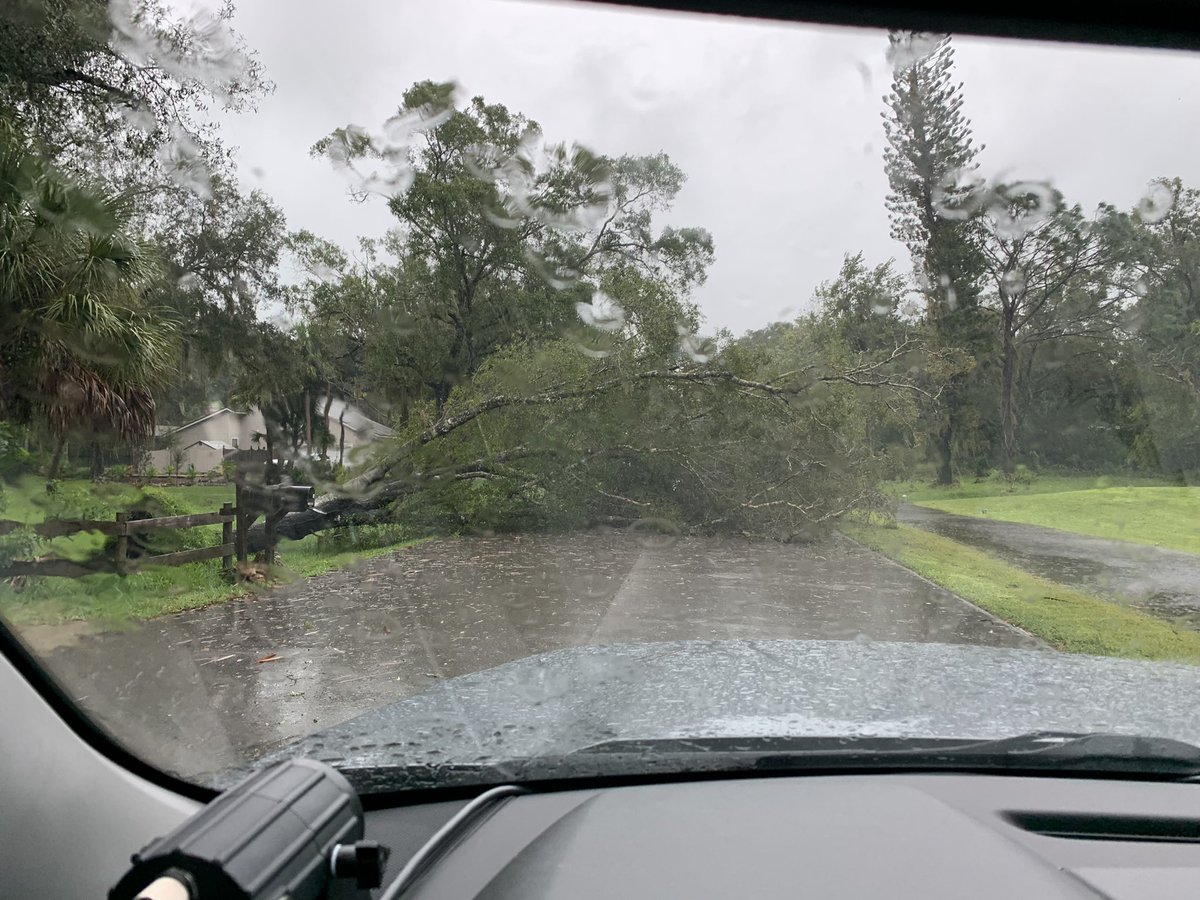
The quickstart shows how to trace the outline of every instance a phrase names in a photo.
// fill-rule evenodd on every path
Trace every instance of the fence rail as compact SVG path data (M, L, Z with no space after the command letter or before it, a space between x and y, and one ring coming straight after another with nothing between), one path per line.
M0 523L0 537L23 528L29 528L42 537L53 538L67 535L83 531L95 531L110 535L117 534L120 523L112 521L78 520L50 520L30 525L20 522L3 519Z
M114 559L83 562L54 557L31 560L14 560L0 570L0 579L21 576L50 576L74 578L109 572L125 575L152 565L179 565L221 557L223 570L232 574L237 547L234 532L237 510L231 503L225 503L218 512L133 519L125 513L118 513L113 521L77 520L50 520L32 525L6 520L0 522L0 535L11 533L21 528L29 528L42 537L53 538L86 531L116 536ZM222 524L221 544L213 546L180 551L133 559L129 559L129 536L149 530L182 529L216 524Z

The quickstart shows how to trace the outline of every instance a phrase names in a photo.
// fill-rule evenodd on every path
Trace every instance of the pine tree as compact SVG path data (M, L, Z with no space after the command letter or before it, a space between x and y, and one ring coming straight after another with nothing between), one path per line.
M911 254L918 285L925 300L926 317L933 342L941 349L958 349L975 358L987 347L987 329L978 301L985 264L981 253L982 221L973 201L980 195L974 182L978 149L973 143L970 121L963 112L962 84L952 82L953 54L949 36L907 32L891 32L888 55L895 71L890 93L884 98L888 109L882 114L888 143L883 155L890 191L885 202L890 215L893 237L906 245ZM954 374L943 387L935 426L939 484L951 483L955 439L965 419L967 375Z

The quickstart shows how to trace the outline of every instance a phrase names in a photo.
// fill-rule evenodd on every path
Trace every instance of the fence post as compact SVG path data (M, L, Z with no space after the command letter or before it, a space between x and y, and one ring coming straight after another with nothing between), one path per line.
M223 545L227 545L233 542L234 526L232 520L228 520L222 523L222 536L221 541ZM231 573L234 567L234 557L230 555L222 556L222 569L227 573ZM222 505L220 511L222 515L232 515L235 509L231 503L227 502Z
M241 483L235 486L235 498L237 525L235 540L236 559L239 564L247 562L247 541L248 517L246 513Z
M117 574L124 577L127 573L128 529L128 513L116 513L117 535L115 555L115 565Z

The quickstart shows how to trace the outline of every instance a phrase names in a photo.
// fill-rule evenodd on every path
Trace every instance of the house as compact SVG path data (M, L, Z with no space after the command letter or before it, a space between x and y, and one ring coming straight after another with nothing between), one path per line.
M359 409L339 398L331 398L319 397L316 405L317 411L324 411L328 403L328 410L326 416L328 431L334 440L330 454L337 458L339 449L344 448L346 452L379 439L394 436L395 432L390 428L368 417Z
M193 468L197 472L206 472L219 467L224 459L242 450L265 450L266 422L260 410L255 407L243 412L224 407L184 425L159 427L157 436L161 446L168 445L165 449L151 451L147 464L162 472L173 466L181 473ZM317 399L315 406L318 417L328 407L326 418L328 432L334 438L328 454L337 461L351 461L357 454L351 453L381 438L393 435L392 429L372 419L355 406L337 398L328 401L323 397Z

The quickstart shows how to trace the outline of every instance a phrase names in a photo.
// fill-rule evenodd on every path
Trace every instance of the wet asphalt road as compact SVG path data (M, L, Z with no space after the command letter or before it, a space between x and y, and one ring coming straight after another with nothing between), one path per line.
M1032 525L958 515L905 503L899 510L897 519L980 549L1030 572L1142 610L1152 615L1200 629L1200 556L1133 543L1093 537Z
M938 642L999 647L1040 647L1045 645L843 537L814 547L689 538L677 540L617 534L514 536L435 541L247 598L142 623L127 630L88 634L77 629L29 630L27 637L74 696L138 753L181 774L201 774L251 759L290 740L424 690L438 681L545 651L583 645L694 639L773 638Z

